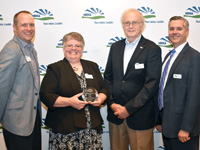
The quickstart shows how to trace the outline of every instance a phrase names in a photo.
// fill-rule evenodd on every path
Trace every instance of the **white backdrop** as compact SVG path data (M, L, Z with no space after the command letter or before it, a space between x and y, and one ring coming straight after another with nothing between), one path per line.
M34 15L36 27L36 34L34 42L38 55L40 65L41 81L46 70L46 66L63 58L63 52L60 44L62 43L61 38L67 33L74 31L81 33L85 40L86 44L83 56L83 58L97 62L99 64L100 70L103 74L105 67L110 46L114 42L124 37L124 35L120 22L121 15L123 11L129 8L135 8L141 11L146 19L146 28L143 34L145 37L152 40L162 48L162 56L164 57L171 47L168 40L168 31L167 27L169 18L175 15L183 16L188 19L190 26L190 33L188 40L191 46L200 51L200 41L199 43L200 36L199 32L200 22L200 0L141 0L72 0L33 0L35 1L19 0L15 1L11 0L1 0L0 11L0 50L13 36L12 22L14 14L22 10L28 10ZM106 106L100 110L104 119L104 123L103 128L104 128L103 139L104 150L110 150L108 132L109 134L108 123L106 119L107 113ZM48 150L48 131L43 124L42 129L42 144L43 150ZM154 133L155 145L155 150L164 150L161 138L161 134L155 131ZM0 128L0 150L6 150L2 134L2 130ZM43 123L46 115L46 111L43 107Z

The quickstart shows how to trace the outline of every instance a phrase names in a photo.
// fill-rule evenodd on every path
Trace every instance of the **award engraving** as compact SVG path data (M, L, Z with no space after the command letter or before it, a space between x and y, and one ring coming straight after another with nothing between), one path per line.
M94 102L98 96L96 89L91 87L87 87L89 88L85 88L83 91L82 97L84 101L89 102L89 101Z

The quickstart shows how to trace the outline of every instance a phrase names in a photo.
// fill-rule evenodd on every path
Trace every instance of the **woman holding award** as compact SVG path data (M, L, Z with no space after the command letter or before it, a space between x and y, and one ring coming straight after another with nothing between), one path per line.
M104 84L102 76L96 63L87 60L81 59L85 43L83 37L79 33L75 32L71 32L63 37L63 45L64 59L52 64L48 66L46 74L42 81L40 93L40 97L42 101L48 108L45 124L50 127L49 140L49 150L75 150L77 149L82 150L98 150L103 149L101 136L103 120L100 113L100 105L106 100L107 96L107 90Z

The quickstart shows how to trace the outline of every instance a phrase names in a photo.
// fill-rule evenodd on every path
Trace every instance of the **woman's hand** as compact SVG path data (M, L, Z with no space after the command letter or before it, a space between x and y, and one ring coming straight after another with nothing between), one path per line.
M55 102L54 105L54 107L66 107L70 106L76 109L80 110L84 108L87 103L88 105L88 102L85 102L78 99L82 94L83 93L81 93L74 95L75 96L69 98L65 97L63 97L59 96Z
M107 96L105 94L101 93L99 93L97 99L93 102L89 101L91 102L87 102L90 104L97 107L101 105L101 103L102 105L105 100L106 100Z
M88 102L82 101L78 99L82 94L83 93L78 93L80 94L77 94L70 98L70 106L72 106L72 107L77 109L80 110L84 108L87 103L88 105Z

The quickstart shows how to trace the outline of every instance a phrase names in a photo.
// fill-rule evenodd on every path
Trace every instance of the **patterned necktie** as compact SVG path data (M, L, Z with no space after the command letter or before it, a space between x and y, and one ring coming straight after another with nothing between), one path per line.
M164 86L168 70L169 65L171 60L174 55L175 51L176 52L174 48L171 52L169 60L167 61L164 69L162 75L160 82L159 90L158 99L158 103L159 109L160 111L163 107L163 94Z

